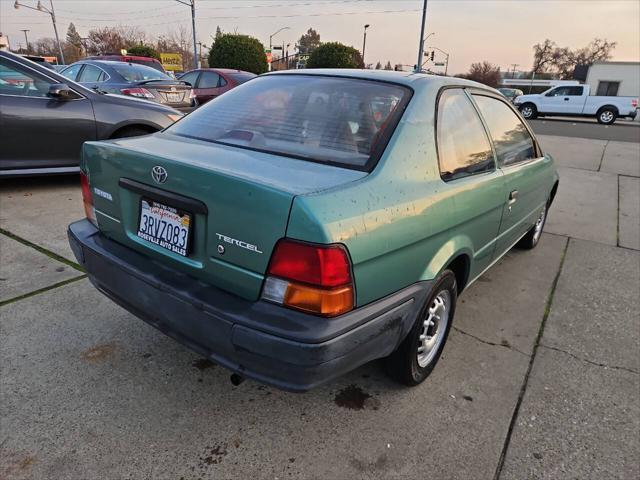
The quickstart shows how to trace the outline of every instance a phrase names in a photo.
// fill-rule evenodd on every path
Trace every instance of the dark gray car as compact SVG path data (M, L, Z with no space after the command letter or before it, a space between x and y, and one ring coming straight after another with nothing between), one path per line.
M47 68L8 52L0 51L0 177L77 172L82 144L86 141L125 137L148 134L165 128L181 117L182 113L174 109L149 101L118 95L102 94L84 87Z

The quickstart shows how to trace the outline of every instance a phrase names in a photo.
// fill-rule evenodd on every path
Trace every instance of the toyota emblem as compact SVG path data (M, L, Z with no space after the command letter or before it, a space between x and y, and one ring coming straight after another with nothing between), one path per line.
M154 166L151 173L153 179L156 183L161 184L165 183L168 177L168 174L165 168L161 166Z

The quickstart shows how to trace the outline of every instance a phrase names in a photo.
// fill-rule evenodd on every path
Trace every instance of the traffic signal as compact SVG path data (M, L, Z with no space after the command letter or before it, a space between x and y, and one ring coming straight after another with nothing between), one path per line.
M430 59L433 63L434 60L434 56L435 52L433 49L430 55Z

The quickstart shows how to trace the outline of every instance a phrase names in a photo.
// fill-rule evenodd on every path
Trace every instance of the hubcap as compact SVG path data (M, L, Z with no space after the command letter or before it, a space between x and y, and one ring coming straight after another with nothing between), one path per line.
M534 243L537 243L541 235L546 215L546 206L545 206L539 216L534 227L534 233L533 237Z
M449 316L451 299L449 291L442 289L436 296L427 310L426 315L418 341L417 358L418 365L423 368L430 364L434 359L440 346L444 338L449 320Z
M606 111L601 113L600 117L602 121L607 123L611 121L613 118L613 113L609 111Z
M529 118L532 114L533 112L531 107L525 107L522 109L522 113L525 118Z

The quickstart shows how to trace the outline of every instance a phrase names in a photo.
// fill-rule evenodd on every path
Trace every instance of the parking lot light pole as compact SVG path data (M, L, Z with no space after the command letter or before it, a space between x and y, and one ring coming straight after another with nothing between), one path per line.
M370 26L370 24L365 24L367 25L364 25L363 47L362 52L362 58L364 66L365 70L366 68L365 56L366 42L367 30Z
M24 33L26 45L27 54L31 53L30 52L30 50L27 33L31 30L27 29L22 29L20 30Z
M63 49L62 49L58 34L55 13L53 5L53 0L50 0L51 10L50 10L43 6L40 0L38 2L36 7L32 7L28 5L21 3L17 0L16 0L14 4L14 8L17 9L23 7L49 14L51 17L53 24L56 40L62 64L66 64L64 57Z
M193 48L194 68L199 68L198 53L196 35L195 12L195 0L186 0L188 1L180 0L174 0L180 3L189 6L191 10L192 24L193 44Z

